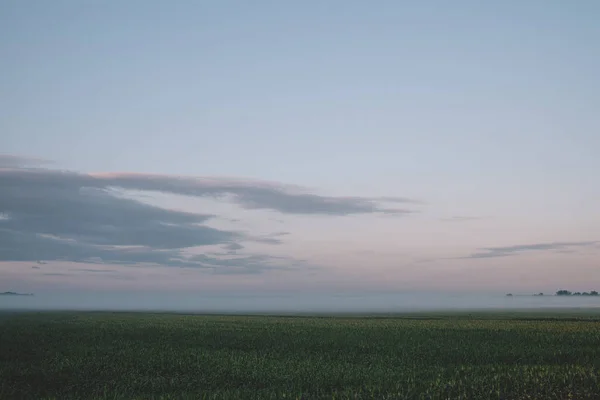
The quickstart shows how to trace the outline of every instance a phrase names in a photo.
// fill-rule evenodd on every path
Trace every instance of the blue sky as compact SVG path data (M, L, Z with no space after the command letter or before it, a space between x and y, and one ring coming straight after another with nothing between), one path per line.
M599 2L593 1L416 2L140 1L10 1L0 4L0 151L5 168L0 175L0 229L8 243L26 244L48 259L38 261L32 252L0 249L2 283L19 288L121 288L145 290L192 290L203 287L298 290L309 288L363 290L553 290L566 285L582 290L600 279L600 178L600 123L596 115L600 102ZM154 217L160 226L178 226L177 232L149 234L142 215L109 223L119 199L135 200L117 204L124 216L134 206L189 213ZM126 245L145 246L145 256L132 260L122 255ZM180 255L212 258L177 266ZM177 176L186 176L185 189L172 190ZM119 255L106 252L107 245L118 247ZM146 242L130 240L146 233ZM41 233L48 242L37 243Z

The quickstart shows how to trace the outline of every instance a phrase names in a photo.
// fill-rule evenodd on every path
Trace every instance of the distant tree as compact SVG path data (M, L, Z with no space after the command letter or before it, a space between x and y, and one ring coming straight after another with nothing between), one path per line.
M508 297L512 297L513 296L512 293L509 293L505 295Z
M573 293L567 290L560 290L556 292L557 297L558 296L599 296L599 295L598 291L592 290L594 291L586 292L575 292Z
M544 293L541 292L537 295L540 296L544 296Z

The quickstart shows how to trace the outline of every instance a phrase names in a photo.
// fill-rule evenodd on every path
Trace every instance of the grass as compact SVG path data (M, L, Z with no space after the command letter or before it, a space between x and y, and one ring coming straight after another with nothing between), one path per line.
M14 313L0 314L0 399L283 399L337 398L341 399L600 399L600 318L582 312L569 319L567 314L497 314L434 314L417 317L350 317L198 316L194 315L114 313Z

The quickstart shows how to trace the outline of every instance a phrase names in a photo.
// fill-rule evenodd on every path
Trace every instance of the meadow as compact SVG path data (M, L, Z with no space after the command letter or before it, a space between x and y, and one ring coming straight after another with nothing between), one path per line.
M237 316L86 312L0 313L0 399L322 399L600 399L600 317L586 314L567 315L435 314L419 316Z

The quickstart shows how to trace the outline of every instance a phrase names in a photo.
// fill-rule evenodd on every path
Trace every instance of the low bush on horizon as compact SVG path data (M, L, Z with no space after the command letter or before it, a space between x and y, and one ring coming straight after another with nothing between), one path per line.
M273 317L103 313L23 313L0 317L0 399L313 399L600 399L600 321L592 319L566 320L554 319L441 318Z

